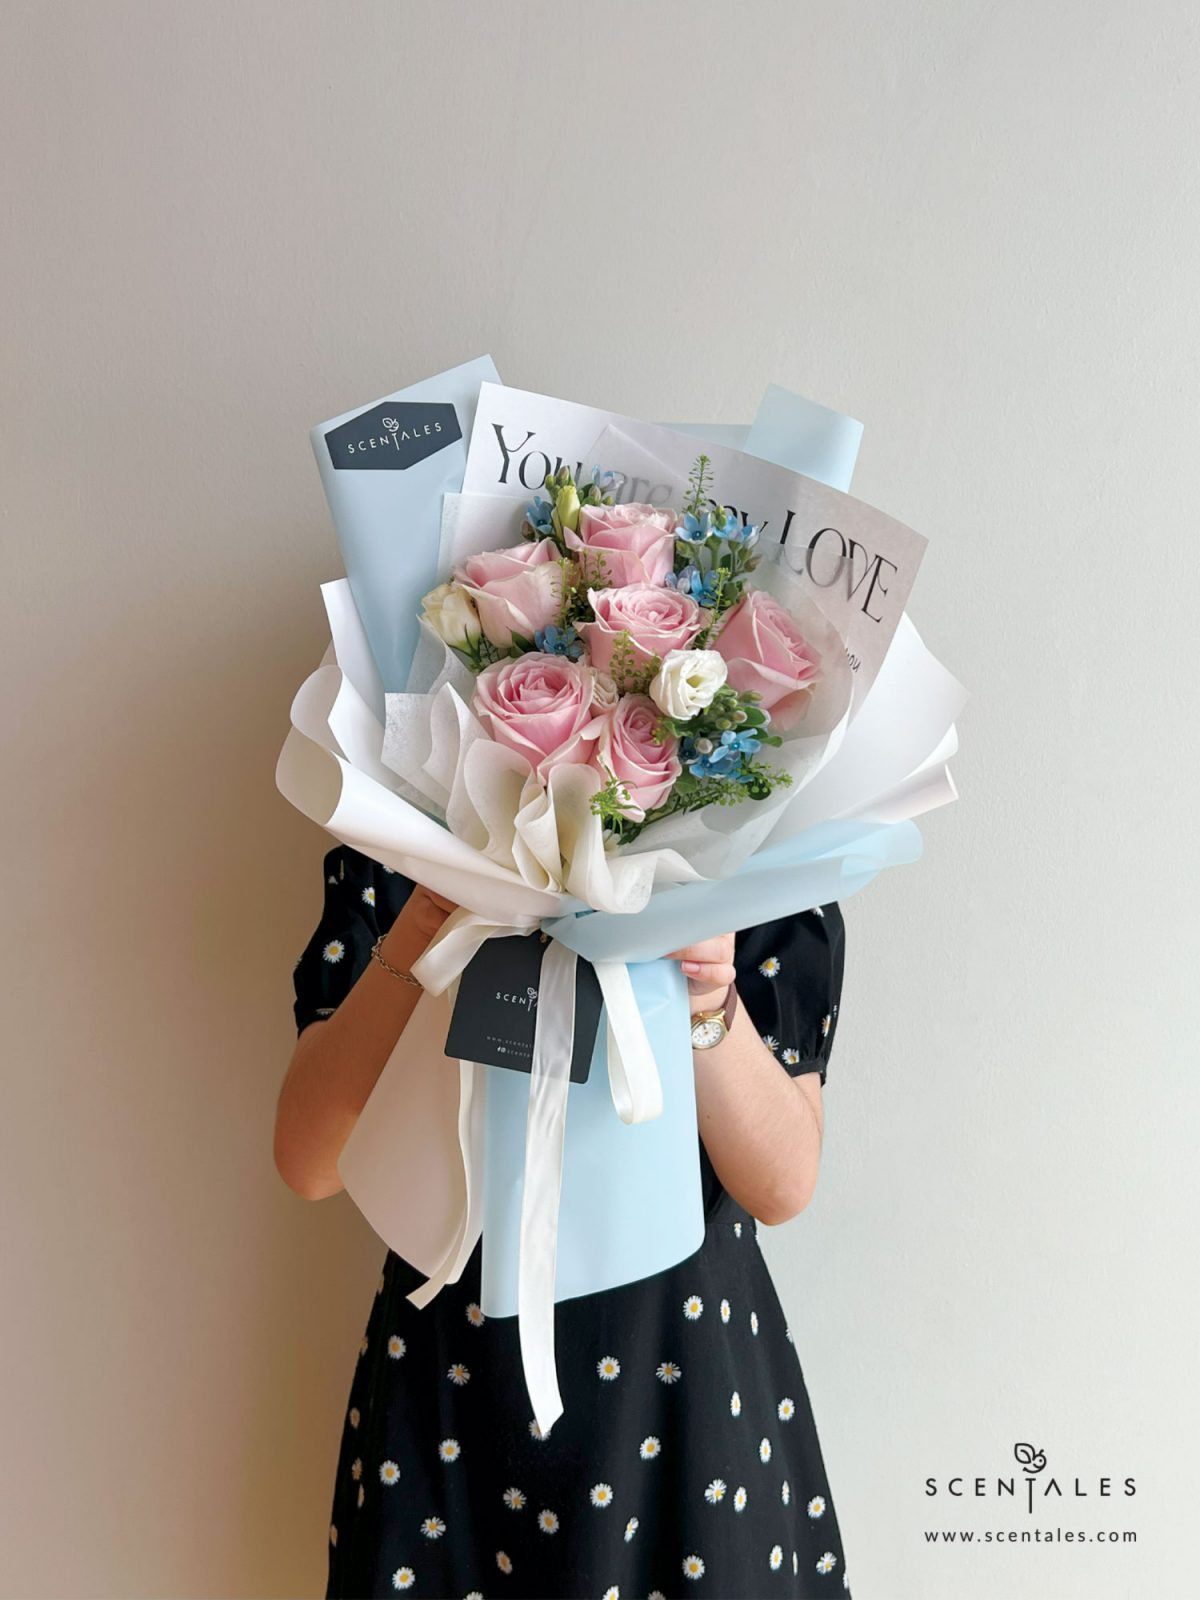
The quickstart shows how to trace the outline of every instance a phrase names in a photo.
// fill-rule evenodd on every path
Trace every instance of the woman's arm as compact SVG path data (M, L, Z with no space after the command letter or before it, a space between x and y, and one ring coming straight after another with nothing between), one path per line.
M709 1158L724 1188L752 1215L769 1225L782 1223L806 1207L816 1187L823 1128L822 1090L818 1071L791 1078L761 1040L742 1004L738 1006L726 1038L713 1048L693 1051L699 1127ZM672 953L687 974L693 1012L722 1008L729 985L736 981L732 933Z
M277 1102L274 1149L276 1167L286 1183L303 1198L320 1199L338 1192L344 1187L336 1167L340 1153L420 997L421 989L402 981L371 960L339 1008L326 1020L309 1024L299 1036ZM408 973L454 907L418 885L405 903L381 946L381 953L392 967Z

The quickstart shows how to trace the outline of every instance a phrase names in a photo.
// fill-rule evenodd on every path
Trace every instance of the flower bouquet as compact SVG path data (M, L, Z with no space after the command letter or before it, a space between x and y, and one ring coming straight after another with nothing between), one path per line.
M459 904L414 971L426 990L345 1147L338 1167L352 1197L388 1244L429 1276L412 1298L421 1305L459 1276L482 1233L484 1314L519 1315L522 1357L535 1419L546 1430L561 1412L553 1350L554 1302L648 1276L694 1253L704 1233L685 980L662 955L681 944L847 897L882 869L920 854L913 816L954 796L946 766L963 691L922 646L898 601L869 683L858 680L850 626L817 601L824 575L811 558L833 523L814 529L801 571L753 518L725 502L721 474L767 494L782 469L739 452L561 404L595 438L589 460L546 454L535 493L509 482L505 432L459 395L454 441L468 439L466 466L496 438L505 454L501 492L456 492L435 449L436 488L394 484L440 532L432 563L427 535L408 579L388 540L376 561L338 481L335 446L349 426L359 456L371 416L387 411L382 448L402 428L422 440L419 402L394 396L313 435L341 532L351 581L324 586L333 642L324 662L299 690L276 776L282 793L336 837ZM468 969L502 977L511 944L534 954L536 1016L528 1072L513 1072L482 1046L452 1072L445 1060L456 995ZM572 1082L580 961L589 964L604 1004L588 1072ZM821 524L832 506L861 532L865 507L805 476L785 472L787 492ZM411 657L378 598L383 588L417 620ZM847 606L861 603L862 575L848 571ZM899 526L872 512L867 524L880 539ZM487 402L518 395L483 382Z

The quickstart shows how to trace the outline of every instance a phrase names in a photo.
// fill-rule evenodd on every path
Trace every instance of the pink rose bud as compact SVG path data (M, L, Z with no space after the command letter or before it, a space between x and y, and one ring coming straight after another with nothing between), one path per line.
M594 734L584 732L594 720L592 701L593 685L591 670L564 657L532 652L488 666L478 677L472 704L491 739L525 756L543 783L552 767L565 762L584 764L592 758Z
M610 670L615 643L623 632L629 635L635 661L642 663L656 656L661 659L671 650L686 649L707 621L706 616L693 598L669 588L641 583L622 589L589 590L589 597L596 620L578 624L578 630L587 643L591 664L602 671Z
M661 584L672 571L674 560L674 513L644 504L633 503L619 506L584 506L580 511L578 531L565 530L566 547L576 555L586 582L618 589L633 584Z
M728 614L713 644L728 664L728 683L740 692L758 693L760 706L771 712L773 728L786 731L805 716L820 672L820 653L809 643L790 614L778 601L764 591L748 591Z
M636 821L666 800L682 769L677 753L678 741L671 735L660 743L653 737L662 714L647 696L631 694L621 698L615 706L592 723L596 736L593 764L601 775L602 785L610 772L625 789L631 804L626 814Z
M473 599L484 635L492 643L505 650L511 646L514 632L532 641L535 632L558 621L562 608L562 573L557 550L552 540L546 539L468 558L455 571L454 577Z

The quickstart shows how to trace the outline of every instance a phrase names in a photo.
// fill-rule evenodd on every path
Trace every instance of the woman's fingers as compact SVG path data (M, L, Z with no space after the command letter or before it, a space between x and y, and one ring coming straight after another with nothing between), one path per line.
M736 981L736 969L732 964L683 961L680 966L694 989L699 990L726 988Z
M695 990L726 988L736 980L736 969L733 963L734 936L730 934L707 939L670 953L667 958L680 961L682 969Z

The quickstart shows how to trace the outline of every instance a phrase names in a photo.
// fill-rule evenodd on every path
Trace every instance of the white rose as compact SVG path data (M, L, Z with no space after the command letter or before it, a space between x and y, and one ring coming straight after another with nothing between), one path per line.
M448 582L440 585L424 597L422 602L425 618L436 633L451 648L469 648L479 641L482 632L479 617L471 596L456 583Z
M649 695L665 716L686 722L709 706L727 679L727 663L718 652L711 650L672 650L667 653L657 674L649 685Z

